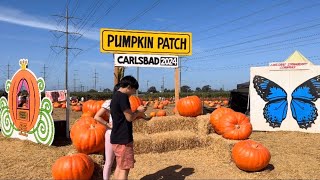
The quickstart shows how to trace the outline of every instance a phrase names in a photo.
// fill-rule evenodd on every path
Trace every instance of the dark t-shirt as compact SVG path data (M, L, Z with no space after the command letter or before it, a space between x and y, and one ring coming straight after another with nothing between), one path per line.
M127 121L124 112L127 109L131 109L128 95L123 93L119 91L115 92L112 98L110 106L112 119L113 121L113 125L111 135L111 141L110 139L111 144L127 144L133 141L133 133L132 122Z

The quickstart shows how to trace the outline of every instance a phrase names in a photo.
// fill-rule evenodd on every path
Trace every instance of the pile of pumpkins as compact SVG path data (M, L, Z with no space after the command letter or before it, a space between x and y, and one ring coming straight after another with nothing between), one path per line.
M74 111L81 111L82 109L82 107L78 101L74 100L73 99L70 103L71 107L71 110ZM62 102L53 102L52 104L54 108L64 108L62 109L66 108L66 102L64 101Z
M236 112L229 108L222 107L213 111L210 116L210 122L212 126L216 133L227 139L236 140L243 140L236 143L232 149L232 158L238 168L245 171L251 171L249 172L259 171L267 167L271 158L269 150L260 143L252 140L248 139L252 132L252 126L249 119L244 113Z
M207 106L215 108L226 107L228 107L229 103L230 102L226 99L218 99L214 100L204 100L204 104Z

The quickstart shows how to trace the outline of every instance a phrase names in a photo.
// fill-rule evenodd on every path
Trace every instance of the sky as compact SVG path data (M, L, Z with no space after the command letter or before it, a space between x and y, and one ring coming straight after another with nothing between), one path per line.
M68 76L68 85L70 89L80 91L80 85L86 90L91 89L102 90L106 88L113 89L113 54L100 52L100 28L107 28L175 32L192 32L192 56L180 57L181 63L181 85L187 85L194 89L208 84L214 89L223 88L227 90L235 89L237 84L249 81L250 75L250 67L267 66L269 62L283 61L289 57L296 49L316 65L320 63L319 45L320 41L320 2L316 0L303 1L299 0L186 0L73 0L58 0L54 1L44 0L39 1L33 0L24 1L20 0L0 0L0 69L1 73L0 80L1 85L19 69L19 60L25 58L29 60L29 68L39 77L45 77L47 90L64 89L65 83L66 57L64 49L60 48L65 46L65 34L58 31L65 31L66 27L65 15L68 6L70 18L68 29L74 34L69 36L69 47L74 49L69 49ZM148 87L155 86L160 91L162 83L166 89L174 89L174 69L166 68L139 68L139 79L140 89L144 92ZM125 75L137 76L137 67L125 68Z

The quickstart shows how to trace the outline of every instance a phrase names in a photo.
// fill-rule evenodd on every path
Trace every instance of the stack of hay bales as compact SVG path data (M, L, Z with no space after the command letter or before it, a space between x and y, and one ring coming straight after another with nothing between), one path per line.
M133 122L134 134L134 146L136 154L149 153L158 153L176 150L191 149L197 147L207 146L213 143L212 136L217 136L216 134L208 135L213 132L211 125L209 121L210 114L194 117L171 116L157 117L152 118L150 121L138 120Z

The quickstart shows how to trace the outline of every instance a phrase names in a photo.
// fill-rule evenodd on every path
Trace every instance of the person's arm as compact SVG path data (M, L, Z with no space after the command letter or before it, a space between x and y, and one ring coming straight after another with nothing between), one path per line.
M95 114L94 119L100 123L104 125L108 128L110 129L113 127L110 127L110 124L102 118L103 115L108 112L109 114L109 111L108 110L104 108L100 108L100 110Z
M142 112L136 111L137 112L132 112L131 109L126 109L124 112L124 114L126 118L127 121L131 122L137 119L139 118L137 117L141 117L142 113L141 115Z

